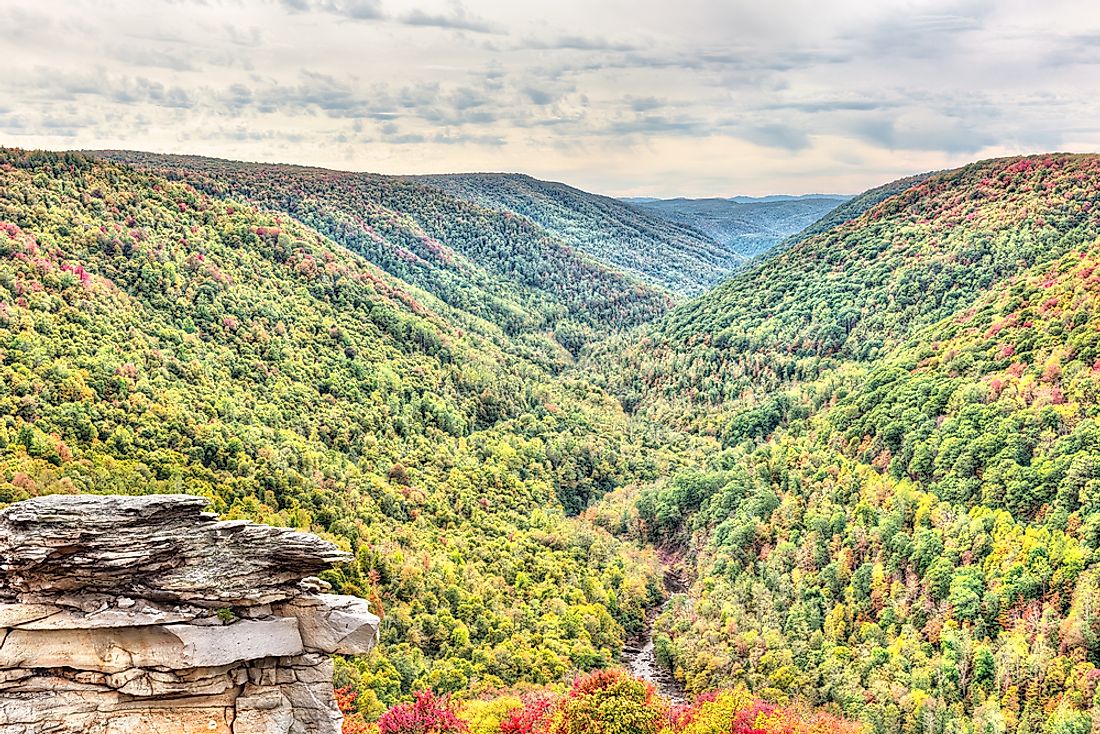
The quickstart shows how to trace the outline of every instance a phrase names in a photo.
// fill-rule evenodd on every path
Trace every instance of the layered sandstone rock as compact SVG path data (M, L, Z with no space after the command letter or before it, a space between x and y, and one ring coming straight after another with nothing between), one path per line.
M349 556L314 535L240 521L221 521L205 511L205 499L183 495L156 495L143 497L50 496L17 503L0 512L0 733L9 734L125 733L328 734L340 731L340 715L333 699L331 654L367 653L377 639L378 621L362 599L322 593L325 585L313 575Z

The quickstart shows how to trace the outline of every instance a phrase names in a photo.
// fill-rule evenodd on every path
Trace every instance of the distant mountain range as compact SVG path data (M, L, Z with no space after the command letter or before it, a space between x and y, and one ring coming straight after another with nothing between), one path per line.
M660 202L714 200L738 203L762 203L808 199L833 199L839 201L844 201L854 197L850 195L840 194L823 194L806 194L794 195L780 194L760 196L753 196L739 195L728 197L703 197L699 198L679 197L666 198L656 197L619 197L621 201L633 204L646 204Z
M679 295L694 295L717 283L746 261L744 254L689 225L612 198L590 193L561 183L540 180L521 174L499 173L473 173L415 177L416 181L435 187L451 195L491 209L507 211L530 221L571 246L620 270Z
M850 197L836 195L737 197L737 201L717 199L619 199L593 194L562 183L539 180L523 174L503 173L467 173L416 177L412 179L484 207L507 211L529 220L557 238L615 268L679 295L695 295L718 283L754 257L811 224Z
M690 199L686 198L664 199L632 199L627 202L632 208L659 216L670 222L698 231L726 250L745 258L751 258L766 252L788 237L795 235L850 199L839 195L811 195L797 196L777 195L757 198L747 197Z

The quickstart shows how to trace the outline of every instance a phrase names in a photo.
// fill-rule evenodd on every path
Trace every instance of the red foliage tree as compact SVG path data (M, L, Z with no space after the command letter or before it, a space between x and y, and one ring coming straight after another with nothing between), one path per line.
M430 691L426 690L415 694L414 702L398 704L387 711L378 721L379 734L459 734L468 730L467 724L458 717L448 696L437 697Z
M543 734L547 731L553 708L553 702L550 698L541 697L528 699L522 708L512 711L506 719L501 722L500 728L501 734Z

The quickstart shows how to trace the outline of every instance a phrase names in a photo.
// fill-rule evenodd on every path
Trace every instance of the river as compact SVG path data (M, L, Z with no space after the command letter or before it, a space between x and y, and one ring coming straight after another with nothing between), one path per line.
M687 701L682 687L669 671L659 665L656 659L653 636L655 619L668 607L671 597L648 614L646 624L641 634L627 641L624 647L621 659L623 666L634 676L652 684L662 696L674 704L681 704ZM670 573L665 573L665 589L670 593L679 593L685 590L685 586L680 578Z

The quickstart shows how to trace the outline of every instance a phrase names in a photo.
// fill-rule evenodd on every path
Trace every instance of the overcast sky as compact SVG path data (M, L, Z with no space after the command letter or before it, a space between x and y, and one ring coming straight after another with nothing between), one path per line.
M1100 4L1094 0L907 0L540 0L0 0L0 145L52 148L129 148L393 173L511 170L616 195L715 195L858 191L907 174L998 155L1055 150L1100 151Z

